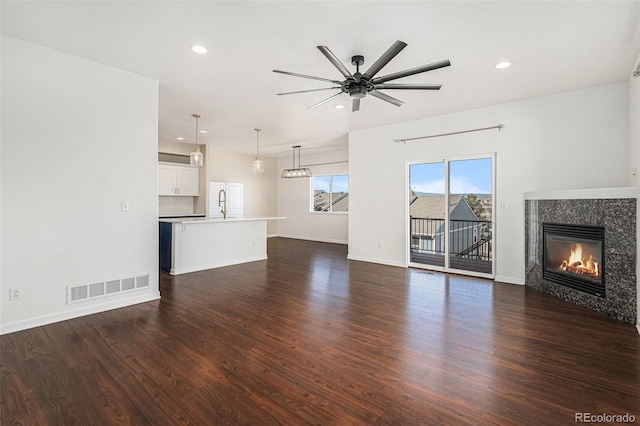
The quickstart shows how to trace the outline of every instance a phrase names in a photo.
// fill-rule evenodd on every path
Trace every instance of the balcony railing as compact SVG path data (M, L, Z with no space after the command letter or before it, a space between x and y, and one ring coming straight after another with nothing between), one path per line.
M492 222L484 220L451 220L449 227L449 247L451 268L475 270L483 272L491 271L492 253ZM411 261L416 262L444 266L445 242L444 236L445 230L445 219L419 218L412 217L410 223L411 253Z

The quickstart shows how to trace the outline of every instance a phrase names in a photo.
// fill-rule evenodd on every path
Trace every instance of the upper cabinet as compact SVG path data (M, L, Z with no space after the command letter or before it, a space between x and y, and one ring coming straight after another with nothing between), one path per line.
M159 163L158 168L158 195L163 196L199 196L199 167L187 165L172 164L164 163Z

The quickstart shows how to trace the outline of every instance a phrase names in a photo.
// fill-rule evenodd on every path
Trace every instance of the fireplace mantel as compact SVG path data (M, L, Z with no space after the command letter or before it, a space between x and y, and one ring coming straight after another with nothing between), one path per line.
M552 200L575 199L618 199L633 198L638 199L640 196L640 187L620 187L618 188L606 188L584 189L561 190L545 191L534 191L524 193L524 200Z
M640 257L638 253L640 238L637 225L640 221L640 212L638 208L638 199L640 195L640 188L634 187L623 188L606 188L528 192L524 194L525 206L526 259L525 284L540 291L628 323L635 324L640 333L640 315L637 310L640 305L640 287L636 273L640 270ZM598 297L545 280L542 271L542 223L562 223L576 225L602 226L605 228L607 251L606 298Z

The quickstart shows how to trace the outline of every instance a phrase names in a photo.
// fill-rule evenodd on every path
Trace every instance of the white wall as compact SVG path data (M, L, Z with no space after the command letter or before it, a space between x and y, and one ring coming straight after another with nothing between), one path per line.
M324 213L310 212L311 198L311 179L303 178L284 179L279 177L284 169L292 167L292 157L286 157L278 160L278 215L288 218L278 222L278 235L284 237L347 244L348 240L348 232L349 214L339 213ZM339 150L334 152L310 154L301 153L301 164L310 166L313 175L345 174L349 173L348 150ZM323 163L332 163L337 162L337 164L313 165Z
M640 186L640 178L638 174L640 167L640 77L634 77L631 75L629 82L629 108L630 130L630 153L629 151L630 183L633 186ZM637 64L640 63L640 55L635 63L631 74L635 71ZM638 306L640 306L640 293L639 296L639 302Z
M244 216L277 216L277 164L275 159L261 157L264 162L264 173L252 172L252 162L255 157L228 152L213 145L207 145L208 158L204 157L207 164L207 182L215 181L243 183ZM267 235L275 235L277 231L277 221L268 221L267 228Z
M2 147L1 170L2 211L0 315L1 333L5 333L158 298L157 163L157 82L149 79L60 52L2 36ZM66 286L90 284L109 279L123 278L141 274L150 274L149 288L70 305L66 305ZM22 300L8 301L9 288L20 287ZM121 213L121 201L129 202L131 212Z
M631 76L629 79L629 110L630 146L629 157L630 179L630 186L640 186L640 178L638 174L640 167L640 77L635 77ZM637 328L640 333L640 290L637 293ZM640 254L637 258L637 277L640 277ZM632 74L640 62L640 55L632 68L631 73ZM640 230L637 230L638 236L637 244L640 252ZM640 206L637 206L638 223L640 225Z
M497 153L496 168L496 280L520 284L524 282L524 192L544 190L619 187L629 185L629 156L628 83L623 82L427 119L354 132L350 133L349 148L350 179L349 258L403 266L407 263L406 221L407 161L419 161L474 154ZM491 126L503 123L507 126L500 133L496 130L399 143L392 140ZM506 211L497 208L502 203L506 203ZM383 242L383 249L378 249L378 242Z

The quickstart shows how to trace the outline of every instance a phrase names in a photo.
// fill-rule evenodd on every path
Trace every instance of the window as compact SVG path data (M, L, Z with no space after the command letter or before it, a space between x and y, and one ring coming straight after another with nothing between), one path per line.
M342 175L321 175L312 177L313 201L312 211L317 212L348 212L348 200L349 196L348 187L348 174Z

